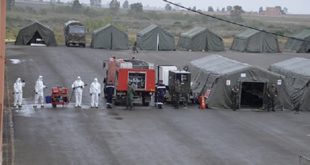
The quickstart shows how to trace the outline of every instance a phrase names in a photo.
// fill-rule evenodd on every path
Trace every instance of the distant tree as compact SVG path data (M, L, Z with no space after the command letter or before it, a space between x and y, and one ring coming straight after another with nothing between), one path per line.
M220 11L224 13L225 12L225 8L221 8L223 9Z
M166 4L165 9L165 10L170 11L172 10L172 8L170 4Z
M216 11L219 12L220 12L220 9L218 7Z
M143 12L143 7L142 3L134 3L130 5L130 11L138 13L141 12Z
M232 6L227 6L226 9L228 12L231 12L233 8Z
M241 6L237 5L235 6L234 6L232 11L230 12L231 16L241 16L242 12L243 14L244 12Z
M283 9L283 14L288 14L288 9L289 8L285 7Z
M234 6L232 11L230 13L231 18L235 20L236 21L242 21L242 19L241 14L244 13L244 12L241 6L237 5L235 6Z
M129 8L129 4L128 0L125 0L122 6L124 9L128 9Z
M112 0L109 5L109 8L115 11L119 10L120 6L120 2L116 0Z
M90 5L93 6L101 6L101 0L90 0Z
M78 1L80 0L74 0L72 6L72 10L75 11L80 11L82 8L82 6L80 2Z
M208 8L208 12L214 12L214 10L212 6L209 6Z
M259 10L260 15L263 11L263 7L260 7Z

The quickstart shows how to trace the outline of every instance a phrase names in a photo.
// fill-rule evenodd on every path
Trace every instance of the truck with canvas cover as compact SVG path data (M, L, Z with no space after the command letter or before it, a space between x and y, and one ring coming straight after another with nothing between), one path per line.
M151 96L155 91L155 73L154 64L139 60L135 59L121 59L111 58L103 64L106 68L106 74L105 81L110 84L114 84L115 88L115 95L113 100L116 105L121 104L126 104L126 97L127 93L128 83L132 83L135 90L134 103L141 103L146 106L150 104Z
M70 20L64 24L64 31L65 41L65 45L69 47L72 46L76 46L85 47L86 43L86 38L85 40L86 32L85 27L81 22L74 20Z

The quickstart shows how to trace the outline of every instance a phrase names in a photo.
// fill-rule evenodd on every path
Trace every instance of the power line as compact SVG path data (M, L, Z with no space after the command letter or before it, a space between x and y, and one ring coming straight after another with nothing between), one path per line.
M173 2L167 0L163 0L163 1L175 6L176 6L189 11L200 14L201 15L205 16L218 20L228 23L243 27L250 29L256 30L262 32L272 34L278 36L280 36L286 38L290 39L289 38L301 41L310 42L310 41L302 39L289 36L272 32L271 32L253 27L246 25L231 21L221 18L211 15L204 13L203 12L192 9L179 4L177 4Z

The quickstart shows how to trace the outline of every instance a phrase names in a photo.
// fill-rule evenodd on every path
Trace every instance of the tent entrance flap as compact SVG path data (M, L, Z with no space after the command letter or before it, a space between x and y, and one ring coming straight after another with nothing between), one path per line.
M262 108L264 104L264 95L266 87L266 83L264 82L242 82L241 85L241 94L240 107L243 108Z
M43 42L45 45L45 43L42 39L42 37L37 30L32 37L27 44L27 45L31 45L33 43L39 43Z
M209 40L208 36L206 36L205 41L204 50L201 51L209 51ZM210 38L210 40L211 40L211 39ZM211 41L210 42L211 44Z

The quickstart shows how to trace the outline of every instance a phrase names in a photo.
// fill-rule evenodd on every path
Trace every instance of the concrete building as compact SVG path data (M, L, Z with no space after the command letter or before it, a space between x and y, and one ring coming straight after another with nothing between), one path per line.
M271 16L279 16L283 15L283 13L281 7L267 7L266 10L264 10L259 13L260 15Z

